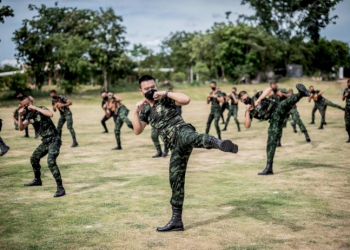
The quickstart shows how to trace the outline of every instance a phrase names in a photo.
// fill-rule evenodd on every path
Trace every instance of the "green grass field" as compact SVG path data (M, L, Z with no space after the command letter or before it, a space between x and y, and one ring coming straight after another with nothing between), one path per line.
M222 137L233 140L240 147L237 155L222 152L218 150L195 149L189 161L186 179L186 193L183 217L185 232L157 233L155 227L164 225L170 220L171 208L169 201L171 193L168 178L169 157L152 159L155 150L150 137L150 126L138 137L124 124L121 135L123 151L111 151L115 144L112 118L107 122L110 133L104 135L100 121L103 115L97 89L96 96L86 95L71 96L73 103L72 109L79 148L70 148L72 142L68 129L64 126L61 151L58 161L67 195L59 198L53 198L56 184L47 166L46 157L41 160L43 187L24 187L23 184L34 179L29 159L36 146L40 144L40 139L34 139L34 130L30 128L30 138L21 138L24 132L15 131L10 117L16 105L16 101L8 103L1 110L0 116L3 120L3 130L0 135L12 149L0 159L0 249L226 249L350 249L350 144L345 142L347 138L344 122L344 112L328 106L326 118L328 124L324 130L318 130L320 115L316 114L316 125L308 125L313 104L304 99L297 105L302 119L307 126L312 142L306 143L302 133L293 133L290 124L284 131L281 148L276 151L273 176L258 176L257 172L262 170L266 163L266 146L268 122L254 120L249 131L243 127L245 105L239 104L239 118L243 130L238 133L232 118L227 131L222 132ZM205 97L210 90L209 86L192 88L177 86L175 90L189 95L193 101L183 108L183 116L186 122L193 124L199 132L204 132L206 121L210 108L205 102ZM319 83L303 79L306 86L312 84L318 89L325 90L324 97L343 106L339 89L345 88L347 84L335 83ZM135 103L143 97L136 91L120 93L124 104L130 109L129 118L132 119ZM254 89L261 90L268 84L254 85L237 85L238 91L245 89L251 94ZM36 98L35 104L50 107L52 101L48 98ZM279 86L289 88L297 82L291 80ZM232 85L221 85L221 89L226 92L230 91ZM56 125L59 115L55 113L53 119ZM210 133L216 135L213 124Z

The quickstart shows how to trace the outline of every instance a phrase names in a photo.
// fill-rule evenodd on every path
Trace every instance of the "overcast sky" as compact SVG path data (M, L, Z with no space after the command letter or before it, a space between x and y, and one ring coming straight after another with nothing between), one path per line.
M123 24L126 28L126 39L132 44L136 44L140 43L154 51L158 51L160 42L172 32L181 31L204 31L210 28L214 22L220 22L225 21L225 11L233 11L229 20L236 21L238 14L251 14L252 10L245 6L240 5L241 0L179 0L175 1L157 0L101 0L97 1L91 0L59 0L59 7L76 7L80 9L87 9L98 10L100 7L105 8L112 7L116 14L123 17ZM48 7L52 7L57 0L2 0L0 6L5 5L9 5L14 9L15 17L11 18L6 18L4 24L0 24L0 64L14 62L15 46L11 39L15 30L21 27L22 19L30 19L37 13L34 11L29 11L27 6L31 3L38 5L44 4ZM321 36L330 39L336 39L350 44L350 34L349 30L350 20L349 9L350 11L350 0L345 0L336 6L336 10L332 14L339 15L336 26L331 24L321 32Z

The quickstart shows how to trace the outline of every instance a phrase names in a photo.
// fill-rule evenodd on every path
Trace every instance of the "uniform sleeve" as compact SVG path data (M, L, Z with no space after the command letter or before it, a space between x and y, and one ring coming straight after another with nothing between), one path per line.
M64 105L67 101L69 99L65 96L62 95L58 97L61 97L59 98L62 103L63 101Z
M148 119L148 106L144 107L140 112L140 116L139 114L140 120L141 121L142 121L148 124L149 124Z
M221 91L217 91L216 95L218 96L216 97L223 97L224 95Z
M280 89L280 92L285 93L283 94L288 94L290 92L286 89Z
M44 110L49 110L47 107L43 106L37 106L40 108Z

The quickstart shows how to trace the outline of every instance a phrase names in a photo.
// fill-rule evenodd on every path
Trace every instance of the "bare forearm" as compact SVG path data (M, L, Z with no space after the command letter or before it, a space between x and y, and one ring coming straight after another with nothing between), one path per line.
M273 88L269 87L265 89L262 93L258 99L259 102L271 93L272 89Z
M136 111L135 110L133 117L133 122L132 120L134 134L137 135L141 134L143 132L143 128L142 124L140 120L139 113Z
M39 112L48 117L53 117L53 113L51 111L42 109L38 107L35 107L35 110Z
M249 129L251 125L251 121L250 117L249 112L246 112L245 116L244 125L247 129Z
M177 105L180 106L189 104L191 99L186 95L182 93L172 92L168 92L167 96L175 101L176 101Z

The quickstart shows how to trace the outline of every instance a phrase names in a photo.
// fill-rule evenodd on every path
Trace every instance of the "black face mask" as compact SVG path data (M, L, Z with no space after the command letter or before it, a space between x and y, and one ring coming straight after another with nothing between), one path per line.
M103 100L106 100L104 101L108 100L108 96L104 96L106 97L103 97Z
M211 88L214 92L216 89L216 87L211 87Z
M154 100L153 96L154 94L157 90L153 89L152 89L148 91L143 95L149 100Z
M58 96L54 96L51 98L55 99L58 99Z
M251 104L252 100L250 97L247 97L244 101L244 102L246 105Z

